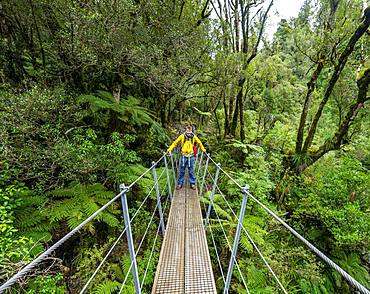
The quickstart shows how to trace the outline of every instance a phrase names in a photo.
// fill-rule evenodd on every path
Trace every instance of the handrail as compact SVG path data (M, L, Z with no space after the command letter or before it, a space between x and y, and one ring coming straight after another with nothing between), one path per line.
M149 168L129 185L127 188L115 196L108 202L78 225L78 226L65 235L53 245L24 267L10 278L2 285L0 287L0 293L2 293L16 283L19 279L23 277L36 266L45 259L53 252L64 243L69 239L83 227L108 207L115 201L124 193L125 193L129 190L141 179L149 172L160 163L160 161L166 156L166 152Z
M247 190L246 192L251 199L260 206L270 215L282 225L296 237L300 240L318 256L331 267L337 271L347 282L359 291L364 294L370 294L370 291L340 267L322 252L291 227L278 216L251 194ZM218 168L233 182L242 190L243 188L235 179L224 170L212 159L210 155L206 153L206 155L217 168Z

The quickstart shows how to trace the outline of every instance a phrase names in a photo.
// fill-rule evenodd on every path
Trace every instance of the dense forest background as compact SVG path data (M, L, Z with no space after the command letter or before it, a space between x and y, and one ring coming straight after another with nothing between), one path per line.
M273 0L140 1L136 0L83 1L3 0L0 4L0 282L4 281L105 203L117 192L119 183L129 183L166 149L181 124L189 120L194 123L208 151L242 183L249 183L253 194L283 217L287 222L365 286L370 287L370 134L369 83L370 79L369 40L370 8L362 0L306 0L297 17L289 20L282 19L272 40L266 39L266 27L274 5ZM8 293L77 293L91 275L122 227L121 210L118 203L111 207L17 285ZM248 207L245 225L289 293L350 293L354 290L336 273L324 264L297 240L250 203ZM242 239L238 259L251 293L278 293L278 288L247 239ZM93 293L116 293L130 264L126 243L122 241L94 280L91 288ZM155 205L154 197L133 225L134 235L142 236L147 218ZM129 207L136 208L150 187L148 180L129 195ZM222 178L220 184L226 190L234 208L240 207L241 195ZM237 221L227 209L218 206L232 237ZM145 283L145 291L150 292L160 247L160 243ZM138 259L146 260L155 233L153 228ZM243 293L241 281L235 276L230 289L232 293ZM225 246L220 229L215 238L220 248ZM220 255L225 268L229 259L226 248ZM223 284L216 265L214 269L218 286ZM132 281L123 291L132 293Z

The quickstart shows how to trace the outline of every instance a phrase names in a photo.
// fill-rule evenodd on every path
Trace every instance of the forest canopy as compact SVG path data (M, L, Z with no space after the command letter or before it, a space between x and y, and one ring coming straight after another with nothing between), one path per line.
M209 0L195 1L161 0L145 1L133 0L85 1L3 0L0 4L0 280L1 284L112 198L122 183L130 183L163 154L185 123L194 123L198 135L214 158L239 181L250 185L253 195L280 215L290 225L366 287L370 289L370 96L369 92L370 76L370 7L363 0L305 0L297 16L281 20L272 38L267 37L268 23L274 10L274 0ZM9 293L60 293L79 293L119 233L123 223L121 207L118 201L71 239L52 256L11 289ZM254 204L248 203L244 224L289 293L355 293L353 287ZM248 239L242 237L237 257L251 293L278 293L279 289ZM127 247L122 241L92 283L93 293L117 293L131 262ZM227 268L229 257L220 227L211 218L210 223L215 229L215 247L209 242L210 258L215 261L214 247L219 248L222 267ZM133 229L133 236L142 236L146 228L145 224L156 204L154 195L138 216ZM149 176L129 196L129 207L136 210L153 185ZM218 204L216 195L215 206L233 239L237 221L229 209ZM241 202L240 193L222 176L218 184L227 194L234 209L239 209ZM139 273L144 272L156 228L150 228L147 240L139 256ZM159 244L144 284L144 292L151 291L160 248ZM244 293L242 281L235 271L229 293ZM213 267L217 287L222 292L223 280L215 262ZM124 289L125 293L135 293L131 276Z

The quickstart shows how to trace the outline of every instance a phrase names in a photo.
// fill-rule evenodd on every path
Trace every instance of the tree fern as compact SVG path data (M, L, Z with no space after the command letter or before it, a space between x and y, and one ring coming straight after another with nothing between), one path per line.
M65 199L53 201L48 208L48 217L54 222L58 222L65 219L70 229L76 228L80 223L96 211L103 205L114 197L114 193L107 190L102 184L95 184L87 186L74 183L69 188L55 190L51 192L51 196L56 196L59 198L63 195ZM103 222L112 227L116 227L120 224L114 213L116 213L117 202L112 204L112 205L98 215L96 219ZM89 222L83 229L92 233L96 232L93 222Z
M35 194L30 191L25 191L19 195L20 199L20 204L15 211L16 220L15 224L18 229L20 234L27 237L32 238L33 241L38 242L46 242L51 240L51 236L50 231L55 228L55 223L49 221L43 207L47 200L47 196Z
M119 101L115 100L112 94L108 92L102 91L98 91L96 96L92 95L83 95L79 97L78 102L81 103L87 103L90 105L90 109L94 112L104 111L108 111L116 115L117 119L123 122L129 122L135 125L139 126L146 125L150 125L154 123L154 114L144 107L140 106L139 100L134 97L130 96L126 97L126 99L122 99Z

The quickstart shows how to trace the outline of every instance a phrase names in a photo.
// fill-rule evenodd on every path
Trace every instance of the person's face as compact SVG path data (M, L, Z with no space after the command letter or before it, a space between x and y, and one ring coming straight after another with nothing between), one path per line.
M187 134L188 133L191 133L192 131L192 130L190 126L189 125L186 129Z

